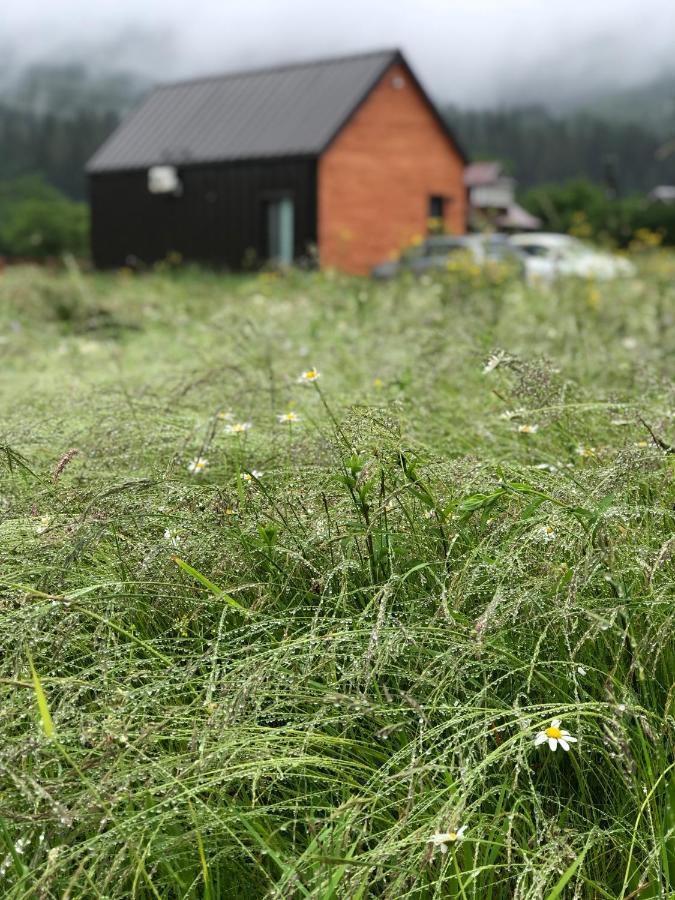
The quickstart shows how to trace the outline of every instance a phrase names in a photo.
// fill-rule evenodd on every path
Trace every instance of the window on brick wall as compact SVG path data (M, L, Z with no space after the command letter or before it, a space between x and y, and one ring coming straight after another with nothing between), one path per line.
M429 197L428 212L428 218L433 219L444 219L446 197L439 195L432 195Z
M427 229L429 234L438 234L445 232L445 215L448 198L441 195L431 195L428 200L427 221Z

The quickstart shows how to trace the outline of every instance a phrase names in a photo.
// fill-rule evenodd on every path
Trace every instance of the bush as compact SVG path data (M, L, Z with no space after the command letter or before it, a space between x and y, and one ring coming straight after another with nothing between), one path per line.
M0 184L0 253L10 256L27 257L57 256L67 252L79 255L86 253L88 241L88 226L86 205L72 201L36 176Z
M675 206L651 202L638 195L622 198L611 197L602 187L586 179L578 178L559 184L542 185L527 192L523 199L523 204L528 210L542 219L546 227L556 231L572 233L578 237L591 239L625 248L634 241L637 232L645 229L660 234L663 243L675 246Z

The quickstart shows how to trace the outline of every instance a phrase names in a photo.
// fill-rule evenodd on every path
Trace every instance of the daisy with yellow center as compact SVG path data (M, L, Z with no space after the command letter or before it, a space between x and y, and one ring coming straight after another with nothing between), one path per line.
M556 534L554 528L550 525L542 525L538 531L540 541L549 542L556 540Z
M233 418L233 413L229 411L220 411L216 414L216 418L222 421L231 421Z
M528 435L537 433L539 426L536 424L523 424L518 427L518 433Z
M302 372L298 379L298 383L309 383L314 382L320 378L320 372L315 368L311 368L307 370Z
M293 411L288 412L283 414L278 414L277 417L278 422L282 424L286 423L291 424L295 423L300 421L300 417L297 413Z
M250 484L257 480L262 479L264 472L254 469L249 472L245 472L241 474L241 478L246 484Z
M225 429L227 434L236 435L245 434L252 426L252 422L235 422L235 423L226 425Z
M576 454L582 457L596 457L596 448L591 446L587 446L579 445L576 449Z
M201 474L205 471L209 464L208 460L200 456L194 459L189 463L188 468L189 472L196 475Z
M462 839L466 831L467 826L462 826L455 831L441 832L432 835L427 842L432 844L434 848L438 848L441 854L446 854L448 851L448 845L453 844Z
M561 723L561 719L553 719L549 727L539 732L536 736L534 742L535 746L539 746L547 742L551 751L555 752L559 744L564 751L569 751L569 743L577 743L577 738L571 736L569 732L560 728Z

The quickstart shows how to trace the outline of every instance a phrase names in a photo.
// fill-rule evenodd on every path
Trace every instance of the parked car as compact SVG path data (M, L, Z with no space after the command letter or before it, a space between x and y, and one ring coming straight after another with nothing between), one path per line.
M475 263L482 264L489 260L519 260L519 252L509 244L507 236L499 234L485 235L474 234L462 236L440 235L430 236L419 244L408 248L396 259L381 263L372 270L373 277L385 280L405 271L420 275L432 270L442 270L446 268L450 257L461 254L468 255Z
M591 245L569 235L549 233L525 233L512 235L507 241L522 257L526 279L530 281L550 281L562 276L572 276L605 280L622 277L629 277L635 275L635 267L631 262L615 254L600 250Z

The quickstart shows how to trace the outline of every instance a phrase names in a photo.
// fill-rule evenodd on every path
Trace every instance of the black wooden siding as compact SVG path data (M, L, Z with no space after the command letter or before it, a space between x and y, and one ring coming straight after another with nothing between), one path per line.
M317 185L316 160L312 158L226 162L178 168L184 191L180 197L150 194L147 187L147 170L93 173L89 177L92 256L97 267L106 268L123 266L135 261L146 265L163 259L171 252L178 252L186 259L239 270L253 251L259 263L267 257L264 211L265 200L284 193L294 199L295 259L303 259L317 240Z

